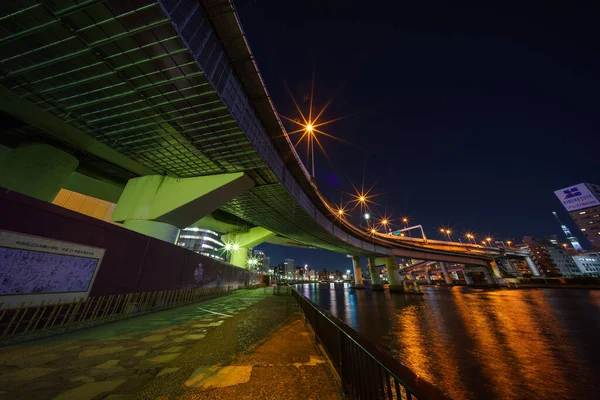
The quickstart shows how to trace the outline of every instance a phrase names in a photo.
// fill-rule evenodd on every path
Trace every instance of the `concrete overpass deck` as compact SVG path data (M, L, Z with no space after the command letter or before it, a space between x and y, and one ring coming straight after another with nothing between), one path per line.
M425 246L384 237L372 237L361 229L335 217L335 212L311 180L287 136L265 86L232 3L226 0L203 3L191 0L141 0L132 2L91 0L81 1L5 2L1 5L3 30L0 35L0 107L5 120L0 141L12 149L27 142L46 143L71 155L77 160L75 172L92 179L92 183L75 185L71 189L81 193L102 196L99 184L122 189L135 177L160 176L181 180L241 173L253 182L250 188L218 204L218 210L196 214L190 223L218 212L219 220L233 220L240 231L261 227L294 243L360 256L394 256L485 265L491 258L488 254L476 254L459 249ZM10 179L4 176L0 186L22 185L27 176L14 165ZM186 220L180 213L173 224L182 229Z

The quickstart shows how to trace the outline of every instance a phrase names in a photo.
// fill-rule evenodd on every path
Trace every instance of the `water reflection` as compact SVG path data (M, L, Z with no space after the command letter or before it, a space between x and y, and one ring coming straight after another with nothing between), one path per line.
M347 285L331 284L311 284L299 286L300 291L379 345L409 367L456 399L535 399L540 398L579 399L596 398L600 388L599 380L595 378L600 371L600 355L597 338L600 326L600 291L553 289L523 290L487 290L463 288L427 288L424 297L388 293L390 292L352 291Z

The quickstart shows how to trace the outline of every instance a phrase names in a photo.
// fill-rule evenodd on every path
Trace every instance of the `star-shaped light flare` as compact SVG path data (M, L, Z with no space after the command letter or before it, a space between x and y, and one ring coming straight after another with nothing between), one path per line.
M359 207L361 214L365 211L370 211L370 205L378 205L372 199L375 197L382 195L380 194L371 194L375 184L365 190L364 182L359 190L352 182L354 193L345 193L352 197L352 200L349 201L354 204L352 211Z
M323 115L335 97L335 93L327 102L322 109L318 111L313 109L314 89L314 71L311 88L308 113L304 113L290 90L286 85L287 90L302 120L291 118L279 113L279 116L296 125L298 129L287 132L288 137L295 134L301 134L293 145L296 147L305 140L307 144L307 160L311 159L312 169L312 177L314 178L314 152L315 142L330 163L331 161L319 138L326 137L348 144L353 145L344 140L323 131L322 127L350 116L344 116L328 120L321 119Z

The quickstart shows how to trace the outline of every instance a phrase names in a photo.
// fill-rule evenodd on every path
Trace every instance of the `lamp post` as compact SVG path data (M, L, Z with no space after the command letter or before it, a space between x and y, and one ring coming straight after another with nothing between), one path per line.
M441 228L440 231L443 235L447 237L450 242L451 240L451 235L452 231L449 229L447 229Z

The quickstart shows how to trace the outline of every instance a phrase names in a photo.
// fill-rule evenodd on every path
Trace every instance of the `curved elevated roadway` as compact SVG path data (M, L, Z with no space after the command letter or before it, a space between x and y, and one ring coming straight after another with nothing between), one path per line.
M348 254L373 257L392 256L470 264L486 265L494 255L453 246L431 245L384 236L370 236L360 228L334 217L335 213L311 180L286 134L265 86L232 2L225 0L201 1L189 0L139 0L128 2L114 0L44 1L2 2L0 42L0 105L4 119L1 143L13 149L24 142L42 142L67 152L78 160L77 172L100 182L122 188L130 179L142 176L159 175L181 179L243 172L255 185L220 206L214 218L250 228L262 227L276 234L280 241L325 249Z

